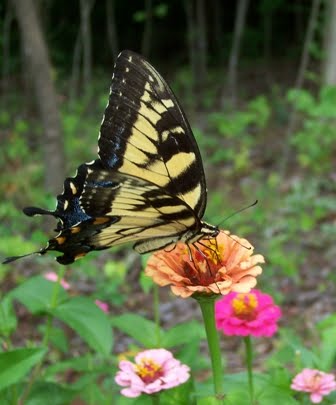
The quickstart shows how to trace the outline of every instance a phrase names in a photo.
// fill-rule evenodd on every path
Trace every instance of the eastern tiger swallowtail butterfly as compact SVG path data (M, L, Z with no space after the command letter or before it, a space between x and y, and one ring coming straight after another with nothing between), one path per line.
M56 260L62 264L68 264L94 250L105 249L115 245L127 242L135 242L134 249L141 254L158 250L174 244L179 240L190 245L203 238L211 238L217 236L219 229L202 221L207 199L206 183L200 153L188 122L173 92L158 72L142 56L130 51L122 51L118 57L114 69L109 99L102 122L98 142L98 152L99 158L92 162L83 164L78 167L76 176L65 179L63 193L57 196L57 204L55 212L33 207L24 208L24 213L29 216L43 214L52 215L59 220L56 231L58 235L49 240L48 244L37 253L43 254L51 250L63 252ZM6 258L6 263L23 256Z

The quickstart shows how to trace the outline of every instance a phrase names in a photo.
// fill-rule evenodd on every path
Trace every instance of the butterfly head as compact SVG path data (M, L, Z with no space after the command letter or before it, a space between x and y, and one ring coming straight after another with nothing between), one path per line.
M218 235L220 231L218 227L219 226L215 226L202 221L201 224L202 226L199 233L202 235L200 239L210 239L214 238Z

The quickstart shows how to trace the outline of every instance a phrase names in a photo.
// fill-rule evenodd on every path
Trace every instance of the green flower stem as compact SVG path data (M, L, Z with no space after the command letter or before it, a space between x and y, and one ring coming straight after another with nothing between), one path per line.
M23 405L25 402L37 377L39 376L43 361L43 357L38 364L35 366L32 372L31 377L28 383L26 388L23 393L19 402L19 405ZM61 281L64 275L66 268L64 265L59 272L58 277L58 281L54 283L50 304L50 308L53 309L57 306L58 295L60 290ZM47 322L44 335L42 342L42 346L47 346L49 342L52 327L53 315L49 313L47 317Z
M152 400L152 404L155 405L159 405L160 403L160 395L158 394L152 394L151 396Z
M50 308L53 309L56 307L58 299L59 292L61 287L61 280L63 279L65 272L66 268L67 267L63 266L62 267L58 274L58 281L56 282L55 283L53 288L52 295L50 303ZM47 324L45 330L44 337L42 343L43 346L47 346L49 342L51 330L52 328L53 315L52 314L48 314L47 320Z
M161 342L161 333L160 320L159 301L159 289L158 285L154 284L153 287L153 306L154 316L154 320L156 327L156 346L160 348Z
M95 405L94 385L94 384L92 381L89 385L88 390L88 401L89 405ZM92 354L90 351L88 354L88 370L90 374L93 370L93 361Z
M210 355L212 367L214 388L215 393L218 400L218 404L222 404L224 395L223 384L223 378L224 374L222 364L222 359L219 342L219 337L216 329L215 320L215 308L214 303L217 296L200 296L196 298L199 303L201 310L205 327Z
M245 348L246 356L246 364L248 377L248 381L250 398L250 403L253 404L254 402L254 392L253 375L253 371L252 367L253 363L253 351L252 344L250 336L245 336L247 337L244 337Z

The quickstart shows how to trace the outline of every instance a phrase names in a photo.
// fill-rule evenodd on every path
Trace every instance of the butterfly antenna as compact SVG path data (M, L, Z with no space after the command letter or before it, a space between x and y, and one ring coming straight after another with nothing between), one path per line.
M226 221L237 214L238 214L254 206L258 203L258 200L255 200L253 203L240 209L239 210L234 212L228 216L223 219L217 226L219 227L222 223Z
M33 252L23 255L7 257L2 263L3 264L7 264L22 258L33 255L37 254L41 254L40 250L35 252Z
M253 203L240 209L239 210L234 212L228 216L223 219L217 226L219 227L220 225L221 224L230 218L236 215L237 214L242 212L254 206L258 203L258 200L255 200ZM251 248L250 246L246 246L244 245L234 238L229 234L228 235L228 236L242 247L247 249L250 250Z
M251 246L247 246L243 244L238 240L233 237L229 234L227 234L227 236L242 247L248 250L252 249L252 247Z

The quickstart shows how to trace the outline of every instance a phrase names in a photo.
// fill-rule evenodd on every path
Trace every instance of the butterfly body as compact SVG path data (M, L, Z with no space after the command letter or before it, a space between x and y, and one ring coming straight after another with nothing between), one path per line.
M76 176L67 178L64 183L64 192L57 197L57 206L54 212L32 207L23 210L28 215L48 214L60 219L56 230L60 233L48 242L47 246L38 252L42 255L51 249L64 253L56 259L63 264L68 264L91 251L104 249L121 243L135 242L134 249L140 253L145 253L161 249L180 241L187 243L195 243L198 239L215 237L219 232L218 228L202 221L206 203L206 186L201 157L190 127L179 104L172 91L157 71L142 57L130 51L123 51L116 61L109 100L102 123L98 143L98 152L99 158L92 162L83 164L78 168ZM11 257L7 261L16 259Z

